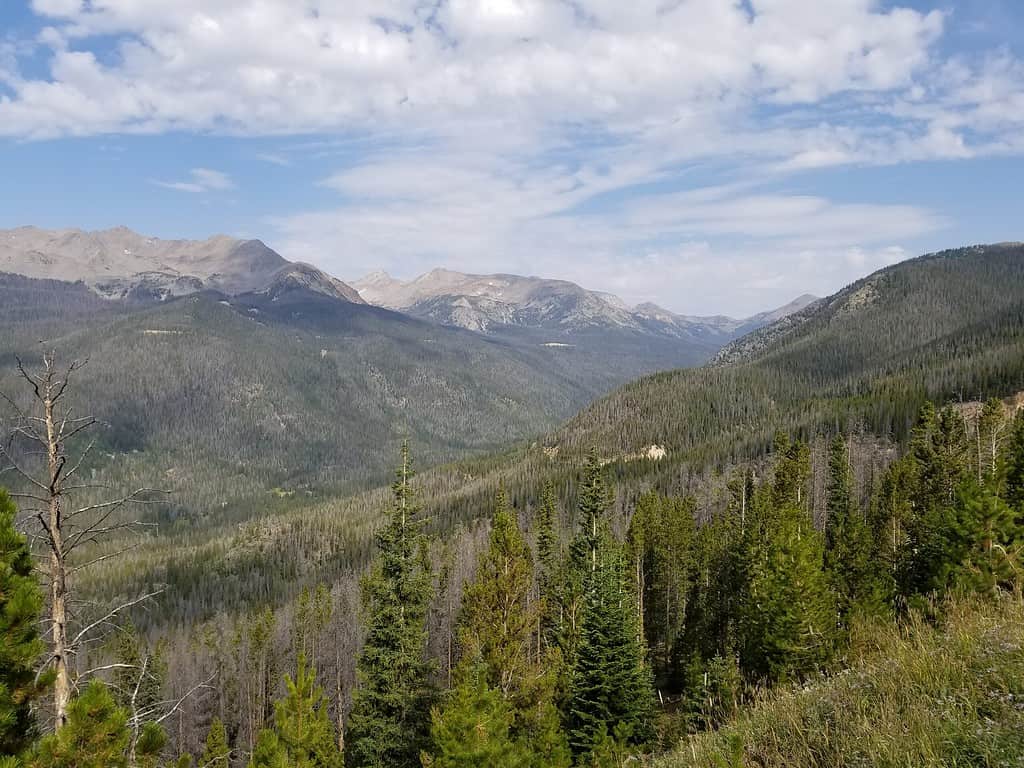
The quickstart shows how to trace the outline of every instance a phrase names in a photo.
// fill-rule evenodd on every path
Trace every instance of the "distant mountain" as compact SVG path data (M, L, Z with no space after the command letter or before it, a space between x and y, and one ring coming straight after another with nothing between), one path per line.
M216 290L230 295L269 289L283 280L301 283L313 290L352 302L363 303L352 288L309 265L290 262L258 240L241 240L225 236L216 236L203 241L163 240L138 234L124 227L92 232L74 229L50 231L29 226L10 230L0 230L0 271L36 278L82 282L104 298L160 300L207 290Z
M571 282L505 274L483 275L466 274L444 269L436 269L409 282L397 280L379 271L352 284L368 303L404 311L415 316L428 318L440 323L487 333L496 326L522 326L569 332L598 327L640 328L627 308L612 297L584 289Z
M602 329L626 330L643 334L694 342L699 345L720 345L737 336L803 307L815 297L803 296L785 307L744 319L723 317L694 317L679 315L650 303L631 308L615 295L586 289L568 281L504 274L479 275L436 269L410 281L398 280L383 272L375 272L351 284L367 302L445 324L487 333L514 328L540 329L565 334Z

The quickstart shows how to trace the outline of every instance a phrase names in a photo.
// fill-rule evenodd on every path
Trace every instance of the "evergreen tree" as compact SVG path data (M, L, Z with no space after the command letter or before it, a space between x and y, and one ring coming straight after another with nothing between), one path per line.
M432 589L431 575L427 562L419 508L412 482L414 476L409 449L406 443L402 449L402 461L392 488L394 498L387 523L377 536L378 558L370 574L363 582L363 596L366 609L366 640L357 664L359 686L354 695L346 739L347 761L354 768L410 768L417 765L428 735L434 690L430 680L431 664L425 659L426 639L426 620Z
M537 575L538 591L541 604L540 628L542 639L549 647L555 647L561 612L560 575L561 556L560 545L557 529L559 516L557 499L553 485L549 481L544 484L534 523L537 560Z
M447 696L443 706L434 708L431 717L431 750L422 754L422 764L427 768L527 768L530 764L530 745L517 741L513 735L514 712L509 702L499 689L488 684L488 666L478 659L469 661L456 686Z
M945 587L951 562L957 561L957 553L948 550L952 541L947 534L957 490L970 476L968 442L963 417L949 406L937 414L930 404L924 407L911 439L909 484L908 493L912 506L912 513L907 522L907 540L900 575L900 589L904 596L926 595Z
M35 753L28 761L29 768L128 768L127 750L130 742L127 713L115 701L108 688L98 680L94 680L69 706L67 724L56 733L45 737L40 743Z
M599 551L605 531L607 510L611 501L611 491L606 481L603 468L596 450L592 449L588 453L578 494L578 518L580 530L574 541L572 554L575 566L585 573L594 573L597 569Z
M307 664L304 656L299 656L295 678L286 677L287 692L285 698L275 703L273 737L261 735L259 741L262 745L253 753L252 768L275 768L283 755L289 768L341 768L343 758L337 747L335 730L328 712L326 700L322 691L316 684L313 671Z
M788 505L806 509L808 500L807 487L811 472L809 447L802 441L791 442L786 433L780 432L775 435L774 445L775 461L774 475L771 491L771 504L767 509L778 510Z
M833 648L837 612L835 600L823 570L823 550L821 538L802 509L790 503L773 514L774 527L768 531L764 540L754 548L750 561L750 580L747 597L745 638L743 660L745 669L756 676L774 680L798 678L819 668L828 659Z
M992 595L1000 589L1011 589L1020 585L1021 551L1024 546L1024 532L1017 522L1015 511L987 484L979 484L971 482L961 487L945 533L948 577L941 579L944 585L955 586Z
M223 721L219 718L213 718L199 763L199 768L229 768L231 751L228 742L226 730Z
M508 699L521 697L528 684L527 678L531 670L531 642L539 614L539 605L528 601L533 578L531 552L519 528L513 511L509 509L504 491L498 490L488 548L478 566L475 580L465 589L460 630L462 645L468 655L479 656L487 677L488 685L497 689Z
M602 733L614 733L632 744L645 743L652 735L653 694L650 674L645 662L639 627L620 548L605 534L598 539L595 571L587 578L585 607L579 645L572 674L572 694L569 712L569 742L576 755L589 755L598 744Z
M861 612L876 613L883 609L885 600L882 580L879 576L874 556L875 548L867 520L855 506L852 497L852 479L846 442L842 436L836 436L830 447L826 490L825 567L837 598L840 615L845 617L856 608Z
M496 500L489 545L478 566L475 580L465 589L460 633L464 654L474 662L473 674L484 674L488 687L498 691L508 701L514 716L511 736L526 745L536 757L536 765L558 766L562 756L568 757L567 744L560 732L551 730L552 721L557 719L554 682L558 663L557 651L548 651L539 659L531 652L542 605L529 600L533 576L531 552L520 530L514 513L509 507L503 490L499 490ZM545 741L543 745L535 745L537 740Z
M657 676L661 679L667 678L681 628L693 563L693 550L695 534L694 504L692 500L666 497L652 492L641 496L631 522L628 535L633 564L638 613Z
M1019 519L1024 523L1024 408L1018 410L1012 424L1009 436L1004 448L1005 483L1004 488L1004 497L1009 506L1017 511Z
M32 702L41 692L41 686L35 681L36 667L45 645L39 635L39 622L43 598L33 571L32 557L26 539L14 528L15 508L4 491L0 491L0 757L18 755L30 744L36 733L32 715Z
M842 435L836 435L829 448L828 471L826 487L826 519L824 528L826 555L834 549L844 527L853 512L852 485L852 475L847 444Z

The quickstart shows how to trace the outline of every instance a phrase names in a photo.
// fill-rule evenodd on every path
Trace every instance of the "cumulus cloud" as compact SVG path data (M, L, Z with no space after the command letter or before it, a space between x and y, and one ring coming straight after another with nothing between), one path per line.
M879 10L871 0L834 0L828 3L764 0L694 0L687 2L592 0L573 3L556 0L452 0L444 4L422 0L351 0L315 3L290 0L182 0L171 5L161 0L34 0L34 9L53 23L38 43L50 53L50 78L4 77L15 96L0 104L0 132L16 135L51 135L192 128L264 133L331 130L380 121L424 120L438 123L503 113L520 121L597 121L625 127L673 117L698 105L703 109L753 97L785 103L810 103L840 92L889 90L907 85L928 60L928 47L941 33L944 16L905 9ZM115 55L104 61L80 47L101 34L117 40Z
M277 242L291 257L317 261L347 277L381 266L406 275L441 263L462 269L546 272L641 299L658 297L674 309L712 311L700 301L724 301L722 281L736 279L737 307L786 299L795 274L819 292L904 253L902 243L946 226L943 217L917 206L843 201L786 188L791 174L845 167L1024 152L1024 67L1010 52L948 57L939 43L955 17L873 0L321 0L31 0L47 27L26 49L0 49L0 136L41 139L73 135L189 131L244 135L316 135L312 142L258 158L281 166L313 153L330 164L333 143L369 140L355 152L346 144L334 169L326 168L318 184L333 203L275 217ZM159 184L190 192L226 189L231 181L195 170L186 178ZM24 74L19 61L47 61L47 74Z

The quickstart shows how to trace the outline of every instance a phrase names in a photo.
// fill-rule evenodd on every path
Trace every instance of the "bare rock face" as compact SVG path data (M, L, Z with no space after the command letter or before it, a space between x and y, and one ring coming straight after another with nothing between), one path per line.
M384 272L374 272L352 284L367 302L445 324L486 333L500 327L525 327L573 333L590 329L613 328L675 339L724 343L734 337L797 310L814 297L802 297L786 307L745 319L723 317L694 317L679 315L652 304L642 304L631 308L617 296L583 288L571 282L505 274L479 275L436 269L410 281L397 280Z
M355 290L310 265L289 262L259 240L241 240L221 235L203 241L165 240L144 236L123 227L94 232L75 230L46 230L33 227L23 227L11 230L0 230L0 271L32 277L84 283L104 298L160 300L209 289L235 294L279 288L282 280L348 301L362 303Z

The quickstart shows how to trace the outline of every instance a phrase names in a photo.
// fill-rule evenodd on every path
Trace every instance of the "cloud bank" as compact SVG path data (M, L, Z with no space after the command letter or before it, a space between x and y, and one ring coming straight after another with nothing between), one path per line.
M1024 150L1024 66L1007 49L959 56L941 50L951 15L861 0L322 0L34 0L32 8L46 23L34 40L0 51L0 134L23 140L118 133L188 132L281 137L281 149L262 158L283 168L316 156L325 203L317 210L285 211L274 220L278 244L292 257L313 259L348 278L378 266L406 276L441 263L458 269L543 272L694 312L723 299L722 280L737 280L731 308L744 312L784 298L788 288L825 291L869 268L909 255L902 244L944 227L944 216L917 206L842 200L790 188L794 174L929 160L1019 154ZM193 173L174 188L220 188ZM26 74L26 47L47 71Z

